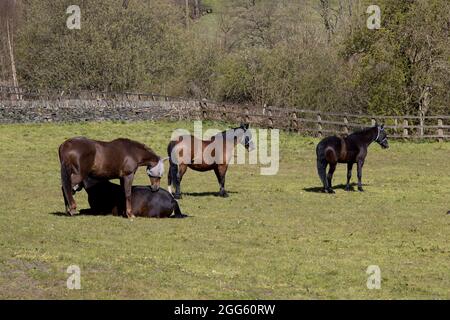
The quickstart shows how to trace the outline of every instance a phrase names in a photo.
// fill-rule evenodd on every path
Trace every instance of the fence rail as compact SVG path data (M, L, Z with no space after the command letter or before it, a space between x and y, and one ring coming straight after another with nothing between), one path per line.
M224 104L206 100L197 101L179 97L175 97L152 93L125 93L64 90L35 90L24 88L0 86L0 100L8 100L12 101L27 100L59 101L64 100L86 100L103 101L107 100L122 101L150 101L183 102L189 103L189 114L184 114L184 118L238 122L248 122L261 127L281 129L320 137L330 134L337 134L346 135L355 130L379 123L384 123L390 138L399 139L415 139L450 140L450 115L440 115L418 116L409 115L399 116L377 116L373 115L325 112L296 108L283 108L268 106L262 107L247 105Z
M427 116L378 116L358 114L336 113L290 108L267 107L241 106L220 104L201 102L201 118L209 120L219 120L236 121L236 120L258 124L260 126L270 128L276 128L321 137L327 134L335 134L346 135L355 130L364 128L379 123L384 123L390 138L399 139L436 139L440 141L446 140L450 140L450 115L441 116L437 115Z

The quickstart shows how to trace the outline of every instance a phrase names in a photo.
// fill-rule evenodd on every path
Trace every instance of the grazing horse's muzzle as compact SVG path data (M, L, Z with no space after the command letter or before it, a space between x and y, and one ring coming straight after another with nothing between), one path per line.
M152 192L156 192L159 191L160 187L160 178L150 177L150 181L151 183L150 188Z
M387 149L389 148L389 144L387 139L386 138L379 143L383 149Z
M160 160L155 166L151 167L147 167L147 175L149 176L151 184L150 189L154 192L158 191L160 187L160 182L161 178L164 174L164 166L163 161L165 160Z

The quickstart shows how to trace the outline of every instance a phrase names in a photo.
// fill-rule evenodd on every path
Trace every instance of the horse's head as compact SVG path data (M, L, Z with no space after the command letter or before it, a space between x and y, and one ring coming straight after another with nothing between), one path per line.
M151 190L154 192L158 191L160 187L160 181L164 174L164 161L168 159L169 158L165 159L161 159L153 166L148 166L147 169L147 175L149 176L151 184Z
M249 124L243 124L243 122L239 128L240 129L243 131L240 142L246 149L249 152L253 151L255 148L251 131L249 129Z
M377 136L375 140L383 149L385 149L389 148L389 142L388 144L387 134L384 128L384 125L378 125L376 126L377 130Z

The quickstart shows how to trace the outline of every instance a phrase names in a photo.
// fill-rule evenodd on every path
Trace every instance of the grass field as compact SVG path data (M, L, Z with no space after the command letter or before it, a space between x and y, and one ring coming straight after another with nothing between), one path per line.
M310 191L319 185L315 167L315 139L282 133L280 173L275 176L260 176L258 166L232 166L227 176L228 199L217 198L207 193L219 191L214 174L188 171L183 182L184 191L190 193L180 202L183 212L192 217L182 220L127 219L110 216L102 217L82 216L68 217L60 214L64 209L61 192L57 148L66 138L81 135L107 140L121 136L143 141L163 156L173 128L193 129L189 122L165 123L142 122L138 123L105 123L22 125L0 125L0 298L67 298L222 299L349 299L400 299L407 298L450 299L450 214L449 194L450 184L450 143L392 143L389 151L371 145L364 172L365 193L351 192L338 188L335 196ZM368 290L366 269L370 264L381 267L382 281L381 290ZM66 268L77 264L81 269L81 290L68 290ZM334 182L340 184L345 182L345 166L337 169ZM141 169L135 184L147 184L145 170ZM87 208L84 192L77 195L79 208ZM225 128L225 124L207 123L211 127Z

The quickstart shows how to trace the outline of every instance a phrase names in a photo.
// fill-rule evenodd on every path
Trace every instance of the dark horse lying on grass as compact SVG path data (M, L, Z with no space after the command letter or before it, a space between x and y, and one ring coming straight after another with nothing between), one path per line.
M358 186L358 190L362 192L362 170L367 153L368 147L372 142L377 142L384 149L389 148L386 132L383 125L374 127L362 130L354 133L345 138L335 136L326 138L321 141L316 148L318 173L324 187L324 192L329 193L334 193L332 186L332 179L337 163L347 163L348 169L346 191L351 191L350 183L352 172L353 164L357 162ZM327 176L326 172L326 168L328 164L331 165Z
M164 171L163 160L149 148L141 143L127 139L118 139L111 142L105 142L92 140L82 137L68 139L59 148L59 157L61 165L61 177L63 194L67 212L71 215L76 213L76 203L73 196L76 191L80 191L83 187L83 181L89 177L96 179L120 179L122 188L124 189L126 200L126 213L129 218L133 217L131 199L131 189L135 173L140 166L147 166L147 172L150 178L152 191L156 191L159 189L160 181Z
M133 186L131 199L132 207L132 214L137 217L162 218L169 218L174 212L173 218L183 218L188 216L181 213L178 203L168 191L161 189L157 191L152 191L150 187L146 186ZM88 214L103 215L112 214L116 216L120 215L124 212L126 199L125 194L122 187L107 180L97 180L89 179L85 184L85 189L88 194L88 201L90 206L90 210L84 210L82 214Z
M181 198L181 189L180 185L183 177L188 167L196 171L204 172L214 170L216 176L220 187L219 197L228 197L228 193L225 190L225 177L234 149L238 143L243 145L249 152L255 149L250 130L248 124L241 124L241 126L218 133L209 140L200 140L191 135L179 136L175 140L170 142L168 146L168 152L170 163L170 168L168 178L169 191L172 192L171 185L173 184L176 190L174 196L177 200Z

